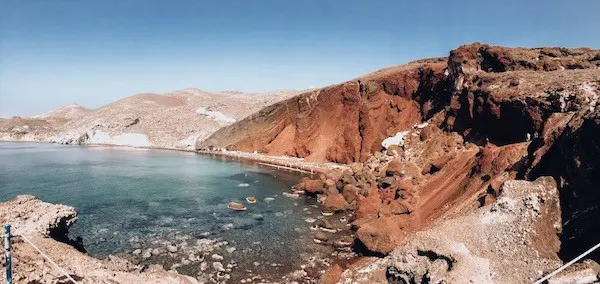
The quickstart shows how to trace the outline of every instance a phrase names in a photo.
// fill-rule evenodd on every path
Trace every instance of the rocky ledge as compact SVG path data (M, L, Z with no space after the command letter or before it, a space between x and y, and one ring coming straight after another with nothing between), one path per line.
M367 260L347 267L343 272L340 266L331 270L323 277L333 284L341 278L343 283L531 283L562 265L558 255L560 244L558 236L562 228L560 205L557 188L553 178L544 177L532 182L512 180L505 182L498 198L493 204L485 206L462 216L438 222L428 229L414 234L385 258ZM595 283L599 271L597 265L589 264L559 276L552 283L574 283L569 281L574 276L592 281L575 283Z
M21 195L9 201L0 204L0 220L2 224L10 223L14 228L12 242L13 278L18 283L68 283L67 278L63 275L28 243L21 237L24 236L32 242L51 259L74 279L83 283L199 283L196 279L179 274L173 271L167 271L158 266L151 266L143 270L141 266L134 265L126 260L117 257L111 256L104 260L100 260L93 258L62 241L67 240L66 235L68 229L77 219L77 214L73 207L57 204L52 204L41 201L30 195ZM2 269L0 276L4 280L6 270ZM5 263L4 258L0 262Z

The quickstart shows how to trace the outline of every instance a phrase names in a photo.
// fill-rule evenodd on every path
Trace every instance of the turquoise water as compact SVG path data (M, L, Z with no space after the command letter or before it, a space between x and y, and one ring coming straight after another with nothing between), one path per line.
M133 250L135 246L131 239L171 238L175 235L184 235L190 239L217 238L228 241L230 246L234 246L247 262L256 261L295 265L302 254L311 253L312 236L304 219L316 211L313 201L306 199L294 200L281 196L301 177L295 173L283 172L248 164L230 162L192 153L170 151L99 147L66 146L40 143L0 143L0 185L1 201L5 201L19 194L32 194L44 201L75 206L80 219L70 230L70 237L82 236L85 247L92 256L101 257ZM246 204L248 211L242 212L232 211L226 207L229 201L236 201ZM243 200L248 196L256 196L258 204L248 204ZM241 183L249 183L249 188L237 187ZM274 197L273 201L268 203L264 201L265 197Z

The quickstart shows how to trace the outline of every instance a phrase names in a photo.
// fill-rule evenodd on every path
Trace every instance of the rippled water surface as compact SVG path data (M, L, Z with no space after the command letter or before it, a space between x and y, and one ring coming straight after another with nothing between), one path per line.
M20 194L32 194L44 201L75 206L80 218L70 231L71 237L82 236L88 253L98 257L133 250L131 239L185 235L193 240L208 237L226 240L248 259L286 264L296 262L302 254L310 253L310 247L305 244L311 242L310 231L304 219L310 216L317 217L317 212L310 200L286 198L280 194L300 179L298 175L246 164L223 161L192 153L169 151L98 147L74 147L48 144L28 143L0 143L0 190L2 202ZM226 207L231 200L246 204L248 211L240 212L232 211ZM248 204L243 200L248 196L257 196L257 204ZM274 197L273 202L264 202L266 197ZM241 183L248 183L249 187L237 187Z

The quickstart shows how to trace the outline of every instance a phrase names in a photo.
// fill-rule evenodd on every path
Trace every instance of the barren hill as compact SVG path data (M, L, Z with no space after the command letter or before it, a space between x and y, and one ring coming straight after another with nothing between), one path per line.
M32 117L35 118L49 120L54 120L52 119L61 120L59 119L66 120L71 120L75 118L81 117L93 111L78 104L71 104L66 106L56 109L50 111L46 113Z
M228 125L270 104L297 94L297 91L287 90L256 94L223 92L224 93L211 93L196 89L186 89L165 94L139 94L117 101L94 110L90 110L74 104L28 119L8 119L0 122L1 130L4 140L34 140L47 141L65 144L96 144L186 149L192 148L196 140L204 138L221 127ZM45 128L36 126L42 124Z

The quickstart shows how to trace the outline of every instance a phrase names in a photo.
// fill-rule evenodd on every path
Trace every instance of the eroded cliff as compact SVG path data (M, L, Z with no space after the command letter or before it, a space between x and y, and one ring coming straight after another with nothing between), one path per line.
M552 175L558 183L565 224L561 254L566 258L597 242L600 197L598 176L599 134L598 103L600 96L600 51L584 48L507 48L475 43L451 51L448 58L428 59L382 70L341 84L312 91L273 105L235 124L221 129L205 140L196 142L196 149L225 148L229 150L255 151L273 155L290 155L313 161L330 161L342 163L355 163L350 171L322 177L323 182L316 194L323 194L325 209L353 210L357 239L373 252L387 253L403 241L408 233L425 228L435 220L459 215L495 201L505 180L517 178L532 180L545 175ZM381 142L392 135L396 145L384 150ZM328 205L327 199L340 200L339 193L347 202L335 202L338 206Z

